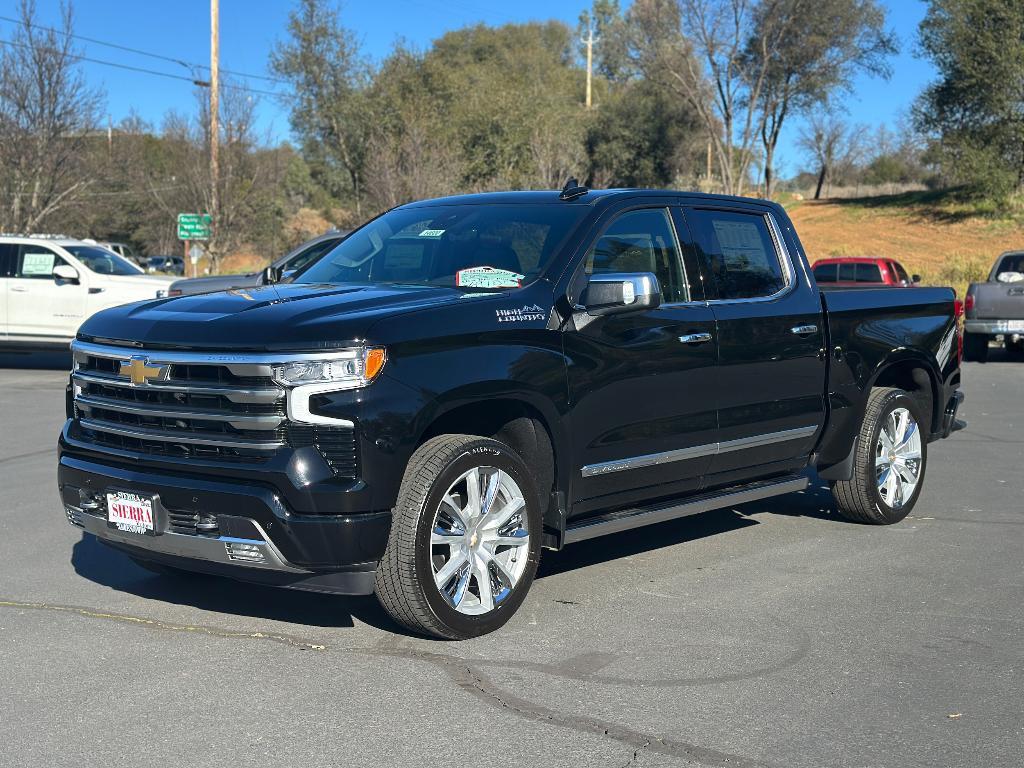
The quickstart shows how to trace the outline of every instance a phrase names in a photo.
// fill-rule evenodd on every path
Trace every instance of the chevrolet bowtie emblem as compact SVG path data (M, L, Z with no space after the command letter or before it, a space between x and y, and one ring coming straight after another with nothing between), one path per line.
M152 381L165 379L168 371L168 366L149 366L147 358L139 356L129 360L121 361L119 373L123 376L128 376L134 385L142 385Z

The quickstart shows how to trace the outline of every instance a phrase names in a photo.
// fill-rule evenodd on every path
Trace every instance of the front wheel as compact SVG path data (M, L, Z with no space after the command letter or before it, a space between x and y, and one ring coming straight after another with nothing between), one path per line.
M924 479L927 457L927 444L921 429L922 420L918 403L904 390L893 388L875 388L870 393L864 419L857 440L852 479L834 483L832 491L840 513L853 521L876 524L892 524L900 521L911 511L920 494Z
M539 560L542 531L538 496L526 465L512 449L499 441L468 435L442 435L427 441L414 452L406 469L395 508L387 548L376 574L375 591L383 607L397 622L414 631L447 639L463 639L491 632L503 625L523 602L534 577Z

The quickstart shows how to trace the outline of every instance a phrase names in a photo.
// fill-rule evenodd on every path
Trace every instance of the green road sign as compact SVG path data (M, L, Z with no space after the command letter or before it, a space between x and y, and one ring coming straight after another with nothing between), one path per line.
M179 213L177 219L177 234L179 240L198 240L203 241L209 239L212 222L212 217L208 214L186 213Z

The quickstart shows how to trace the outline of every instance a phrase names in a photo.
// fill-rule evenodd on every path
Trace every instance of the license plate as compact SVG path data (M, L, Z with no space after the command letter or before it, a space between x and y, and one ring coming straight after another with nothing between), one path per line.
M1011 321L1005 321L1004 324L1006 331L1011 332L1024 332L1024 320L1013 320Z
M129 492L113 492L107 494L108 524L122 531L139 534L154 534L155 530L152 498Z

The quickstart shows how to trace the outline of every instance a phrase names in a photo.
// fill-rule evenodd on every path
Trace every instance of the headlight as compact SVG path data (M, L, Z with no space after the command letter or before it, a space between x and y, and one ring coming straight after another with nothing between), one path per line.
M336 383L341 388L352 388L364 386L372 381L381 371L386 361L385 349L380 348L364 348L345 351L332 358L297 361L274 367L273 378L280 384L291 387L312 384L325 384Z

